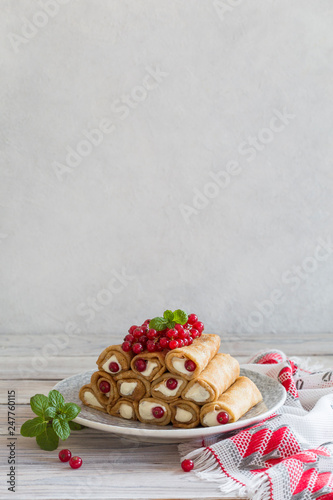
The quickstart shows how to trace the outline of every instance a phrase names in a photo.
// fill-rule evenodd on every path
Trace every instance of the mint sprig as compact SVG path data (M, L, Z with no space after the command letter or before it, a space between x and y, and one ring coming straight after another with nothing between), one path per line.
M149 328L154 329L157 331L161 331L167 328L174 328L176 324L184 325L188 319L188 315L182 310L178 309L173 312L169 310L164 311L163 317L156 317L151 320L149 324Z
M37 394L30 399L30 404L32 411L38 416L28 420L22 425L20 432L22 436L29 437L36 437L37 444L44 450L51 451L55 450L59 444L59 438L64 441L69 437L71 430L79 430L84 427L72 421L80 413L81 408L74 403L65 403L64 397L56 390L51 390L47 396L41 394Z

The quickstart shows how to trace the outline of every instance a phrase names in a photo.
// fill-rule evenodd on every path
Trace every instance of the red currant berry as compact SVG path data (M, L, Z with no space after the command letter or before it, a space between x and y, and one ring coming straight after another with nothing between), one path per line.
M69 461L69 465L74 469L80 468L82 464L82 460L81 458L77 456L73 456Z
M103 381L99 384L99 388L101 392L105 394L109 392L110 390L110 386L109 382L105 381Z
M155 342L151 340L148 340L147 344L146 346L148 351L151 352L155 352L156 348Z
M159 341L159 345L164 349L168 347L169 345L169 340L165 337L161 337Z
M148 325L149 325L149 324L151 320L152 319L146 319L143 324Z
M147 333L149 329L148 325L144 323L145 324L142 324L140 328L141 328L144 334L145 334Z
M132 351L136 354L138 354L143 351L143 347L141 343L135 343L132 348Z
M113 373L115 373L119 371L120 369L119 364L115 362L111 362L109 365L109 370Z
M194 342L193 341L192 337L189 336L187 340L188 340L188 345L190 345Z
M178 336L178 331L174 328L170 329L169 328L167 335L170 338L177 338Z
M181 466L184 472L189 472L194 468L194 464L192 460L187 460L189 459L185 460L181 463Z
M227 412L223 411L220 411L217 416L217 420L219 424L227 424L229 421L229 414Z
M186 370L191 372L195 371L196 367L196 364L191 360L187 360L184 365Z
M129 329L129 331L128 329L129 334L133 334L133 331L137 328L139 327L136 325L132 325Z
M157 333L155 329L149 329L147 333L148 340L149 339L154 339L157 335Z
M201 334L204 329L204 324L202 322L198 321L197 322L193 324L193 328L194 328Z
M198 321L198 319L197 315L193 314L190 314L188 317L188 323L192 325L196 322Z
M64 449L60 451L58 456L59 456L60 461L64 462L68 462L70 459L72 455L70 450L68 449Z
M122 346L122 350L125 352L129 352L131 349L131 343L127 341L126 341L124 342L123 342Z
M183 344L184 346L188 346L189 344L189 338L183 338L185 339L181 339L183 340Z
M176 379L172 378L171 378L166 381L166 385L168 389L172 390L176 389L178 385L178 381Z
M141 358L140 358L135 361L135 367L137 371L142 372L146 370L147 362L147 361Z
M134 336L132 334L128 334L126 335L124 340L130 342L131 344L134 340Z
M177 325L176 323L175 328L178 332L179 333L184 331L184 327L182 325L178 324Z
M168 330L166 334L169 339L172 339L174 335L174 333L173 329L169 329L171 330Z
M133 336L137 339L142 336L144 332L143 331L140 327L137 327L133 332Z
M159 344L161 343L156 343L155 346L156 346L155 348L156 352L160 352L163 351L163 347Z
M144 347L146 344L148 339L146 335L142 335L139 339L139 341Z
M194 339L199 336L199 332L195 329L193 327L190 331L190 334L192 337Z
M178 336L180 339L184 339L188 337L189 336L189 332L188 331L183 329L183 330L178 332Z
M178 341L178 347L183 347L184 346L184 342L183 339L178 339L177 343Z
M159 406L152 408L152 413L155 418L159 419L163 417L165 412L163 408Z
M172 350L178 348L178 341L176 340L170 340L169 344L169 348Z

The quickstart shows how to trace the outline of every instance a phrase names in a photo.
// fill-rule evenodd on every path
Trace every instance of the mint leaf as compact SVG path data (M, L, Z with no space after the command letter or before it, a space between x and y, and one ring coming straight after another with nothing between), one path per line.
M36 418L28 420L22 425L20 432L22 436L27 437L33 437L37 436L45 431L47 424L46 420L45 422L43 418L44 417L36 417Z
M170 328L174 328L176 324L176 322L174 321L168 321L167 323L167 327Z
M165 329L167 326L167 321L163 318L159 317L155 317L157 318L152 319L149 324L149 328L154 329L157 331L161 331Z
M56 408L57 411L62 409L62 408L64 404L65 403L64 398L57 390L51 390L48 395L50 405Z
M47 397L45 395L41 394L36 394L36 395L30 398L30 405L33 412L37 415L41 417L43 417L46 409L47 409L49 405L49 401Z
M53 429L60 438L60 439L65 440L69 437L70 433L70 428L68 423L66 419L64 418L58 418L58 417L53 419L52 424Z
M82 425L72 421L69 421L68 423L71 430L81 430L85 427L83 426Z
M168 321L172 321L174 316L174 314L171 310L168 310L164 311L163 317Z
M65 415L67 420L72 420L77 417L78 414L80 413L81 409L79 406L74 403L66 403L63 408L64 415Z
M174 315L173 320L178 324L184 325L187 321L188 320L188 316L183 310L177 309L179 310L174 311Z
M56 408L51 406L50 406L45 410L44 417L46 420L50 420L54 418L56 416L57 412Z
M43 433L37 436L36 439L37 443L40 447L42 449L48 451L52 451L56 449L57 449L59 442L59 438L51 426L48 426Z

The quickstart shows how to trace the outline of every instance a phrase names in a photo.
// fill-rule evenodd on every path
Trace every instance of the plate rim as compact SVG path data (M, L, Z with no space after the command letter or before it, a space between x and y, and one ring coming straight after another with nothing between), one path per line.
M151 438L178 439L188 439L202 437L207 437L211 435L223 434L232 431L247 427L256 423L270 416L279 408L284 404L287 394L285 388L279 382L272 378L253 370L249 369L247 364L243 367L241 364L240 368L253 373L276 383L282 389L281 398L274 406L263 413L250 418L246 420L240 420L234 423L226 424L224 426L200 427L189 429L171 427L167 429L162 428L160 429L142 429L138 427L127 427L93 421L79 416L72 421L87 427L119 435L131 437L137 437L138 433L143 437ZM58 386L63 382L84 374L91 372L93 370L86 370L86 371L73 375L58 382L53 388L57 390Z

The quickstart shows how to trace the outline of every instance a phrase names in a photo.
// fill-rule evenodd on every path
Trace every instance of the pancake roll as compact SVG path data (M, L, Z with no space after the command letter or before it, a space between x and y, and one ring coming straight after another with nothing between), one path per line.
M240 369L238 361L228 354L217 353L206 368L201 373L198 377L190 381L182 393L182 398L185 400L189 400L199 405L203 405L210 402L217 400L221 394L229 388L235 381L239 375Z
M135 402L127 398L120 398L114 405L110 404L107 407L107 411L110 415L122 418L128 420L137 420L137 416L135 406Z
M153 397L159 398L164 400L168 402L174 401L180 398L182 392L186 387L188 382L182 377L178 375L167 373L165 373L157 379L152 382L151 389L151 393Z
M206 427L235 422L239 420L245 413L262 400L262 396L259 390L252 380L241 375L229 389L220 396L218 400L207 404L201 408L200 417L201 424Z
M156 379L162 375L166 371L165 358L165 354L162 352L156 352L152 353L148 352L144 352L146 353L139 354L134 357L131 362L131 367L133 372L143 377L148 381L152 381Z
M191 380L198 377L218 351L220 346L220 336L213 334L202 334L201 337L195 339L191 345L189 346L173 349L166 354L165 361L168 370L172 373L182 376L187 380Z
M79 393L79 397L83 404L94 409L99 410L106 413L107 412L106 407L106 405L101 404L97 398L91 383L85 385L80 389Z
M91 379L91 385L98 400L105 407L109 404L113 404L119 397L119 396L116 384L112 376L105 372L101 371L97 371L92 374Z
M150 382L146 379L140 375L130 370L128 371L120 373L113 378L116 383L118 393L121 398L126 398L131 400L138 401L144 397L149 397L151 392L150 387Z
M112 375L115 375L121 372L129 370L131 361L135 353L127 352L123 351L121 345L112 345L108 347L101 353L96 362L99 370L103 370Z
M179 399L170 403L171 415L171 421L174 427L185 428L194 428L198 426L200 422L200 407L194 403L190 401L186 401Z
M151 397L141 399L136 405L137 416L140 421L144 423L164 426L170 423L171 415L171 411L168 403L158 398Z

